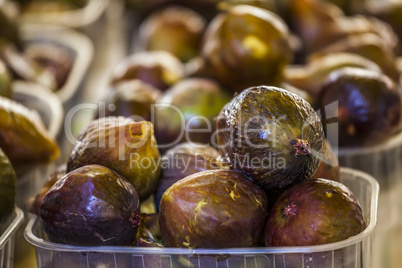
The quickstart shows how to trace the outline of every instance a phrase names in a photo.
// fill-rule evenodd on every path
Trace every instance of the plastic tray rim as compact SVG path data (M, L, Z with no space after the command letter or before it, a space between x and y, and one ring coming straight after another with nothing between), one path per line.
M14 210L15 216L13 220L4 232L0 237L0 249L2 249L6 244L11 237L17 230L22 224L24 219L24 214L22 210L18 207L16 205Z

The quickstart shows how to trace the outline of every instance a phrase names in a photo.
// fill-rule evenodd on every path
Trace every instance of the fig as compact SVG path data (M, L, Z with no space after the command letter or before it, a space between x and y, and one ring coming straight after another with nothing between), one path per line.
M152 14L144 21L141 24L139 28L139 48L146 50L160 50L167 51L174 55L182 61L186 62L198 55L201 41L206 22L201 16L201 15L189 8L178 6L169 6Z
M22 49L22 45L19 26L18 27L17 18L18 20L17 14L11 4L7 3L2 3L0 6L0 25L2 25L0 32L0 43L9 43L13 44L20 50Z
M34 62L45 68L47 70L53 75L56 81L56 88L58 89L62 88L66 81L73 65L74 57L71 51L64 47L49 43L34 43L26 45L24 52L24 55L29 61Z
M307 101L295 94L281 88L264 86L250 87L236 96L223 108L217 120L217 139L220 153L234 169L240 171L253 181L266 190L277 188L283 188L287 186L310 178L316 170L319 164L319 160L324 148L324 133L322 124L318 116Z
M342 52L353 53L364 57L370 60L378 65L381 69L383 73L387 75L395 81L398 81L399 77L399 72L398 72L395 60L396 56L392 48L382 39L379 36L372 33L365 33L361 34L357 34L346 37L314 53L311 57L320 56L336 52Z
M358 67L381 72L381 70L379 66L370 60L361 56L352 53L340 52L335 52L327 54L310 58L310 59L305 66L290 66L285 69L284 76L285 82L295 87L307 92L316 100L319 96L322 85L327 77L332 71L345 67Z
M215 119L225 104L231 99L231 95L221 88L219 84L212 80L204 78L187 78L177 83L163 94L156 104L155 109L155 132L159 147L162 149L170 148L175 145L182 142L195 142L207 144L213 144L212 135L216 129Z
M121 82L113 86L106 98L105 105L104 115L102 114L103 110L99 110L99 117L110 116L119 116L130 117L136 121L151 121L152 105L156 103L161 94L160 90L140 80L135 79Z
M368 70L356 68L342 68L329 74L327 81L323 84L322 93L320 99L321 111L325 117L325 113L337 114L339 129L339 146L346 147L371 146L383 142L399 130L401 122L401 98L396 85L390 78L380 73ZM337 111L332 111L329 104L338 102L337 108L336 106Z
M313 0L292 0L290 3L292 18L296 29L296 33L301 37L305 44L306 51L310 53L316 50L321 49L347 36L365 33L373 33L381 37L390 47L395 48L398 43L398 38L389 25L373 17L367 17L359 15L348 17L344 16L343 12L334 5L328 2Z
M169 187L179 180L198 172L218 169L223 167L224 163L219 163L220 156L218 151L213 147L200 144L181 143L168 150L163 156L162 173L160 179L159 185L154 195L156 209L159 210L159 206L162 195Z
M55 171L51 173L49 177L45 182L42 187L40 191L33 199L28 201L28 208L29 212L39 215L40 204L41 204L43 198L52 186L58 181L65 175L66 175L66 165L64 164L60 166L55 170Z
M8 67L12 74L15 79L20 79L37 83L51 90L56 90L57 86L57 82L55 76L51 71L40 64L30 59L23 54L19 52L15 46L11 44L3 46L0 52L2 58Z
M41 202L39 213L42 226L51 242L83 246L130 246L134 244L140 219L140 203L138 195L133 185L108 168L97 165L89 165L77 169L66 174L50 189Z
M366 226L364 216L358 200L350 190L344 185L338 182L322 179L311 179L302 182L284 191L280 196L269 213L265 228L265 245L269 247L294 246L306 246L326 244L340 241L356 235L362 232Z
M12 89L11 84L12 78L5 64L0 59L0 96L11 98L12 93Z
M113 170L133 184L141 200L144 201L155 191L158 184L160 172L160 154L153 133L153 127L151 123L147 121L136 122L130 118L118 117L105 117L93 121L85 128L81 131L70 155L67 164L67 173L73 170L86 165L95 164L101 165L109 168Z
M115 68L112 77L112 84L127 80L138 79L155 87L163 91L165 90L183 78L184 74L184 66L177 57L166 51L146 51L132 54L120 62Z
M240 91L248 87L263 84L271 84L280 82L282 79L282 73L284 68L292 59L292 51L290 45L288 29L285 23L275 14L267 10L252 6L244 5L236 5L217 15L208 25L202 46L201 54L205 61L207 66L215 76L217 80L229 88L236 91Z
M137 246L140 242L140 244L144 244L149 246L150 243L155 244L159 246L163 246L159 225L159 215L158 213L146 214L141 213L140 219L140 223L137 234Z
M15 169L24 165L50 162L56 159L60 153L59 147L53 137L51 137L44 125L42 120L37 112L24 106L21 104L6 98L0 96L0 148L3 150L10 160Z
M9 215L14 211L16 199L16 175L14 169L5 153L0 149L0 219L1 219Z
M189 176L175 183L163 194L160 205L159 220L161 235L166 246L171 247L204 248L218 248L249 247L258 246L264 227L267 211L267 198L265 192L238 172L227 170L203 171ZM237 234L234 240L233 234Z

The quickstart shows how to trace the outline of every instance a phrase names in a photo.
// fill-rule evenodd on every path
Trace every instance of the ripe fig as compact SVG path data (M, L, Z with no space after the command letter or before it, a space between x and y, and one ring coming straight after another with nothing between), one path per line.
M181 143L177 145L165 153L163 157L162 172L160 179L159 185L154 195L156 209L159 210L159 206L162 195L169 187L179 180L198 172L209 170L213 170L221 168L223 164L218 163L220 155L216 149L212 147L200 144Z
M77 141L67 162L67 172L86 165L95 164L102 165L113 170L133 184L137 191L141 200L145 200L155 191L158 184L160 172L160 156L153 133L153 127L151 123L146 121L136 122L129 118L119 117L105 117L91 122L77 137Z
M205 60L207 65L215 75L215 78L227 87L236 91L240 91L248 87L263 84L269 84L281 82L283 69L292 60L292 51L290 46L288 30L286 24L276 14L264 9L247 5L236 5L219 14L212 20L207 28L201 52L202 56Z
M213 144L212 135L214 133L216 126L215 120L224 105L230 100L231 96L214 81L209 79L201 78L188 78L181 81L176 84L163 94L156 104L155 109L155 133L160 149L170 148L175 145L182 142L195 142L207 144Z
M321 111L325 117L325 113L338 114L339 132L339 146L345 147L368 146L379 144L390 137L400 129L401 119L402 100L395 83L388 77L379 73L367 70L356 68L344 68L332 72L323 86L320 100L321 106ZM333 107L329 104L338 102L337 107ZM333 112L332 108L338 110Z
M44 229L51 242L83 246L130 246L134 244L140 219L140 203L138 195L133 185L108 168L97 165L88 165L68 173L53 186L44 197L41 203L39 214Z
M126 80L138 79L155 87L163 91L165 90L184 77L184 67L180 60L167 51L147 51L143 52L135 53L121 61L114 70L112 80L113 84Z
M139 48L146 50L160 50L167 51L174 55L182 61L186 62L198 55L202 37L206 22L198 13L191 9L179 6L169 6L150 15L146 20L141 23L139 30Z
M112 87L105 101L105 111L99 110L98 117L109 116L119 116L130 117L136 121L151 121L152 105L156 103L162 92L151 85L135 79L134 80L124 81L119 83Z
M324 179L311 179L302 182L284 191L280 196L269 214L265 228L265 242L266 246L305 246L325 244L340 241L356 235L363 231L366 226L363 213L358 201L352 192L345 186L341 183Z
M59 156L60 150L55 140L51 137L46 129L42 120L36 111L30 109L16 102L0 96L0 147L8 157L15 168L25 165L30 164L50 162L54 160Z
M273 188L282 188L294 183L309 179L316 170L319 164L319 157L323 150L324 144L324 132L320 119L309 103L297 95L280 88L263 86L248 88L236 96L222 109L217 121L217 139L221 155L228 160L234 169L240 171L260 186L266 190Z
M238 172L227 170L203 171L189 176L173 184L162 196L159 215L159 222L161 234L165 245L171 247L204 248L222 248L258 246L264 226L267 212L267 198L265 192Z

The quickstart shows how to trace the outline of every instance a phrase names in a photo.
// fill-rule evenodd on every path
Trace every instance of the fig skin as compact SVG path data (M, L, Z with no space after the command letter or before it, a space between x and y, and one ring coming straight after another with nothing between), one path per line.
M163 94L157 102L155 108L155 133L158 143L159 149L168 149L179 143L186 142L200 143L214 145L213 134L216 128L216 124L215 119L224 106L231 98L231 94L225 91L218 83L213 80L204 78L186 78L177 83Z
M77 141L67 162L67 172L89 164L96 164L105 166L113 170L125 178L133 184L137 191L142 201L146 200L156 189L158 185L160 172L160 154L153 133L153 127L151 123L146 121L136 122L129 118L119 117L106 117L93 121L85 128L81 132L77 137Z
M252 6L246 5L236 5L217 15L210 23L206 30L202 47L201 54L205 61L207 67L215 76L218 81L232 90L236 91L240 91L248 87L263 84L278 84L282 79L282 73L285 66L291 62L292 56L292 51L290 46L288 30L286 25L280 17L267 10Z
M267 191L273 188L283 188L287 186L310 178L319 165L319 160L316 154L323 152L324 144L324 134L323 127L318 116L309 103L297 95L280 88L263 86L248 88L236 96L223 108L217 120L217 138L220 154L226 159L233 169L241 171L247 177Z
M162 170L159 184L154 196L156 209L159 210L160 201L164 192L172 185L176 182L188 176L201 171L220 169L224 166L224 163L219 163L220 154L214 147L198 144L182 143L177 145L166 152L162 157L164 164L162 164Z
M11 75L3 61L0 60L0 96L11 98L12 94L12 90L11 85L12 78Z
M402 101L396 85L389 77L379 73L357 68L344 68L333 72L329 75L326 83L324 83L320 100L321 106L321 112L325 115L325 107L329 104L338 101L337 113L331 112L331 114L338 114L339 132L339 146L344 147L351 147L370 146L381 143L390 137L400 129L401 121L401 117Z
M67 174L57 182L48 192L42 200L39 213L43 227L51 242L83 246L130 246L134 244L140 219L140 205L138 195L134 187L130 183L108 168L97 165L88 165L75 170Z
M156 103L162 92L158 89L140 80L135 79L121 82L112 87L108 95L105 100L105 109L103 114L101 110L98 111L98 117L119 116L129 117L136 121L151 121L152 105Z
M324 179L311 179L302 182L284 191L280 196L274 206L269 213L265 228L265 245L269 247L292 246L309 246L337 242L358 234L364 230L366 226L362 210L357 199L351 191L341 183Z
M261 238L267 212L267 198L265 192L238 172L227 170L203 171L189 176L173 184L163 195L160 206L159 223L162 237L166 246L171 247L206 248L218 248L249 247L258 246ZM237 234L234 240L233 234Z
M112 85L122 81L136 79L138 79L153 86L154 87L164 91L171 86L182 79L184 76L184 66L177 57L166 51L145 51L143 52L135 53L125 58L116 66L112 75Z
M53 162L59 156L60 150L54 138L50 136L41 118L37 112L7 98L0 97L0 147L5 153L16 170L20 167L32 164Z
M179 58L182 62L186 62L199 54L200 45L206 22L198 13L191 9L185 7L175 6L169 6L152 14L143 22L141 24L139 30L139 48L145 50L162 50L167 51Z

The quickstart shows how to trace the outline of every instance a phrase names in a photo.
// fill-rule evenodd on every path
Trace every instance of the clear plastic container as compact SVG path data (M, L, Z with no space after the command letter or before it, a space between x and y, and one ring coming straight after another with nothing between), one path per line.
M341 173L341 181L353 191L359 200L367 221L367 228L358 235L336 243L306 247L248 248L218 249L195 249L161 248L119 247L79 247L48 242L46 236L42 230L40 222L36 217L32 218L27 226L24 234L27 241L35 246L38 267L80 267L84 268L95 267L164 267L168 268L179 267L209 268L214 267L237 268L304 268L308 267L333 268L351 268L362 267L367 268L372 267L372 234L376 226L377 212L377 201L379 189L378 184L374 178L364 173L350 169L342 168Z
M341 166L347 167L363 171L375 177L379 184L381 190L379 195L378 210L378 222L375 234L376 240L373 246L375 267L389 267L389 248L394 247L394 243L390 239L393 235L392 230L402 225L402 133L399 133L384 143L379 145L366 148L339 149L337 155ZM398 239L402 239L401 235Z
M69 107L71 100L76 94L88 70L94 54L94 46L91 40L85 35L73 30L53 25L27 24L21 26L21 33L23 41L27 43L30 42L38 42L54 44L65 48L72 53L73 61L73 65L63 86L54 93L56 94L64 105L67 110Z
M0 224L0 268L9 268L13 267L14 251L15 233L19 226L23 223L24 214L20 208L16 207L13 213L5 219Z
M57 12L37 12L23 13L20 19L22 23L39 23L60 25L65 27L78 28L83 27L95 22L101 16L108 6L111 0L88 0L84 7L65 11Z

